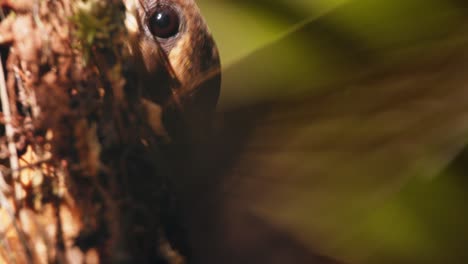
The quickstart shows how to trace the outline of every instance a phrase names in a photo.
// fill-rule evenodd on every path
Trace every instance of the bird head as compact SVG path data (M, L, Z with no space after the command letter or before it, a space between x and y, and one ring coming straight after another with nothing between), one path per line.
M210 32L194 0L126 0L126 24L129 35L130 48L137 72L143 99L150 113L162 113L149 118L150 123L158 134L168 137L177 132L168 130L174 130L176 126L163 121L176 110L187 125L193 130L204 128L211 119L219 96L220 84L220 62L218 50Z

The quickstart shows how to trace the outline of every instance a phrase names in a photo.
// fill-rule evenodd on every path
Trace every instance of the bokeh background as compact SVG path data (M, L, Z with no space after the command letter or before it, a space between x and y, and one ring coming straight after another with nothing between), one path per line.
M388 63L408 56L405 50L428 46L454 32L462 32L468 19L467 6L463 1L431 0L395 0L389 1L367 0L197 0L218 44L224 69L228 73L223 87L221 107L242 104L259 97L298 96L305 92L313 93L330 85L350 79L358 72L375 64ZM311 245L323 253L346 263L468 263L468 180L466 176L468 169L468 156L465 150L446 168L429 177L415 177L375 207L370 208L355 219L336 219L334 228L322 232L323 237L306 238L306 244ZM276 48L265 53L271 46ZM311 212L319 216L322 212ZM303 222L305 230L308 223Z

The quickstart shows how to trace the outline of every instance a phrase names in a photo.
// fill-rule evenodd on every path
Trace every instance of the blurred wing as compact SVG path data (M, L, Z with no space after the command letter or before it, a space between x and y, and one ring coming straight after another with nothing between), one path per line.
M432 176L438 173L455 157L468 141L468 32L460 26L452 27L464 20L463 16L446 16L457 12L447 2L435 1L420 3L422 8L435 8L444 12L419 14L418 21L431 19L432 24L412 25L394 32L388 28L375 29L375 34L395 34L393 38L376 35L374 39L360 31L345 37L333 22L364 3L370 5L372 1L355 1L318 20L307 23L281 41L258 52L225 70L222 105L224 113L219 134L213 138L215 154L198 155L203 158L210 157L203 167L197 181L207 179L208 185L199 184L196 199L201 203L194 214L208 217L200 221L197 235L213 242L198 243L198 252L211 256L203 263L259 263L335 263L332 259L319 256L323 254L351 263L366 263L361 245L355 228L367 213L375 209L390 194L397 192L409 178L417 176ZM367 47L362 48L359 41L353 40L354 35L368 36ZM200 213L211 210L210 203L217 209L210 215ZM429 26L437 22L444 25L434 29ZM366 14L373 18L379 15Z

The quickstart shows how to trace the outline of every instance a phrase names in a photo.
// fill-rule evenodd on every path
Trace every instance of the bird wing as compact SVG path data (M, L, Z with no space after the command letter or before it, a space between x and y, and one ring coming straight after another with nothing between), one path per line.
M352 227L361 222L366 213L378 207L386 198L400 190L407 180L415 176L428 177L436 175L461 151L468 141L468 42L466 29L462 26L463 16L446 17L451 9L439 1L430 1L435 7L438 2L443 14L418 13L419 22L405 28L381 27L373 40L372 35L358 30L356 34L345 34L345 30L336 25L336 19L372 1L351 1L351 3L317 20L309 21L279 41L230 66L224 71L221 106L221 116L218 133L210 138L211 147L204 147L195 163L198 170L190 197L192 208L191 221L196 225L194 239L203 237L203 243L197 243L199 254L211 255L203 263L215 263L221 259L226 263L335 263L333 259L322 257L322 253L347 261L357 260L349 253L358 243ZM378 19L379 9L366 20ZM386 34L394 34L394 38L381 38ZM358 41L351 36L367 36ZM415 8L419 1L409 1ZM443 25L435 29L431 26L438 23Z

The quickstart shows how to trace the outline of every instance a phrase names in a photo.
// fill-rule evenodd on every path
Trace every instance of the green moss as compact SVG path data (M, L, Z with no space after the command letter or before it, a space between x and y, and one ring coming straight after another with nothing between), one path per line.
M115 49L114 43L121 43L120 41L115 42L116 38L120 38L125 27L123 26L125 13L121 1L89 0L79 0L74 3L74 15L70 18L76 27L74 34L77 41L75 44L83 53L85 63L88 62L94 48L105 49Z

